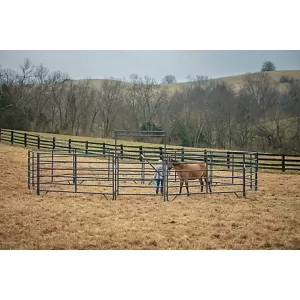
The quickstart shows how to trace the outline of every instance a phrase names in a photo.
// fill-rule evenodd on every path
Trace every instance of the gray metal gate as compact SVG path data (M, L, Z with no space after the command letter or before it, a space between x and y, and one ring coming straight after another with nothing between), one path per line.
M107 199L107 195L113 195L114 192L113 187L114 178L113 165L113 154L89 154L64 151L36 151L28 150L28 188L34 188L39 196L41 192L55 192L93 194L103 194Z
M55 192L101 194L106 198L109 194L114 200L123 195L140 195L151 196L155 195L155 187L153 183L154 174L158 159L163 161L163 201L173 200L178 197L179 187L179 179L174 170L166 171L166 165L170 158L173 158L172 154L168 154L166 150L165 132L160 132L121 131L115 131L115 153L97 153L93 154L83 153L78 153L74 150L28 151L28 188L34 188L39 196L41 192ZM186 154L182 163L193 163L201 161L206 162L206 169L213 194L228 193L240 194L245 197L248 190L258 190L258 157L257 152L209 151L201 155L193 153L190 155ZM151 137L159 137L164 139L164 147L158 152L143 150L132 151L126 154L117 151L117 143L120 136ZM207 185L201 193L199 180L189 180L189 195L198 195L209 192ZM181 194L186 195L184 186Z

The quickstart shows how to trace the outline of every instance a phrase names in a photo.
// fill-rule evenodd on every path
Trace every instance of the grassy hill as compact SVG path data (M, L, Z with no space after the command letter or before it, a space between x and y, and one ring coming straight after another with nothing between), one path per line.
M243 82L244 78L247 74L242 74L244 75L239 75L223 77L219 78L212 79L210 80L217 81L223 81L230 85L235 89L239 89L241 86ZM275 81L279 83L280 77L283 76L292 77L295 79L299 79L300 81L300 70L285 70L281 71L275 71L267 72ZM174 91L179 90L184 86L188 84L188 82L181 82L179 83L166 85L167 89L171 92L176 92ZM104 81L109 79L91 79L91 85L96 88L101 86L101 85ZM279 88L282 90L288 84L286 83L280 83ZM81 80L76 80L76 82L83 82L87 80L85 79ZM130 84L129 81L128 84Z

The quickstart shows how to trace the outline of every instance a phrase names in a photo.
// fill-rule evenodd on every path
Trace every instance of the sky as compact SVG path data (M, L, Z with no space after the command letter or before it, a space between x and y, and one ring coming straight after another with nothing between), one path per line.
M277 70L300 70L300 51L270 50L263 50L259 51L251 50L217 50L213 51L205 50L150 50L126 50L50 50L2 50L0 53L0 66L18 71L25 58L29 58L32 63L36 65L42 64L51 71L58 70L69 74L72 79L80 79L91 78L95 79L112 77L117 78L128 78L132 74L136 74L140 76L146 75L156 79L159 83L165 75L171 74L176 77L177 82L185 81L188 75L192 76L201 75L213 78L236 75L259 71L264 61L268 60L273 62Z

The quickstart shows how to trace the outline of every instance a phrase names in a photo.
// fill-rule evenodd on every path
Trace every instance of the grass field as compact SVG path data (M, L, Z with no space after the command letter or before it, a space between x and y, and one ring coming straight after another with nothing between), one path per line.
M120 196L117 201L106 200L102 195L74 195L49 193L43 196L36 196L35 191L27 189L27 149L10 146L0 143L0 168L2 172L0 184L0 249L300 249L300 175L263 173L259 173L259 192L248 192L246 199L238 198L234 195L205 195L179 196L172 202L163 202L161 197L151 196Z

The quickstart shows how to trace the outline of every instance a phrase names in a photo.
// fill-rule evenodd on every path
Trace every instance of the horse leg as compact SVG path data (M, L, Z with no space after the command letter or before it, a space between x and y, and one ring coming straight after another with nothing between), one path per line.
M188 182L188 180L185 180L185 183L187 192L187 196L189 196Z
M183 179L180 179L180 189L179 194L181 194L182 190L183 183Z
M199 180L200 182L201 188L201 192L203 192L203 184L204 186L203 181L201 176Z
M210 181L209 181L207 177L205 177L206 186L207 185L208 185L210 193L212 192L211 189Z

